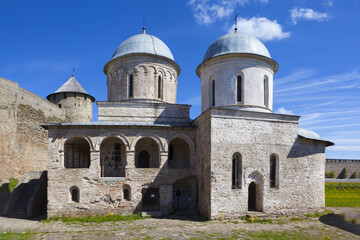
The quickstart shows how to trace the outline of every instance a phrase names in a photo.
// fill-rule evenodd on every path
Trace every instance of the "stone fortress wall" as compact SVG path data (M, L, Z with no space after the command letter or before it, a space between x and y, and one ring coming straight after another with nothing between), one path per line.
M355 172L359 177L360 173L360 159L356 160L352 159L326 159L326 172L334 172L335 174L335 178L339 178L340 179L344 178L344 169L346 169L347 177L345 178L350 178Z
M57 123L64 122L65 118L65 112L56 105L38 96L19 87L17 83L0 77L0 169L0 179L5 183L10 177L19 178L27 171L34 170L39 171L47 169L48 149L48 144L47 131L41 127L42 124L49 123Z

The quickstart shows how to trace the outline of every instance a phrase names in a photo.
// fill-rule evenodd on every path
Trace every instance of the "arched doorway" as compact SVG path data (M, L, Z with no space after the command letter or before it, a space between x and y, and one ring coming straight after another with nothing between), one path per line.
M173 208L174 212L181 213L188 213L193 211L196 210L196 206L197 198L196 200L197 192L197 181L196 177L188 177L188 178L178 180L178 181L174 182L173 187Z
M260 211L259 207L258 199L259 189L258 184L254 183L256 182L251 182L248 189L248 211Z

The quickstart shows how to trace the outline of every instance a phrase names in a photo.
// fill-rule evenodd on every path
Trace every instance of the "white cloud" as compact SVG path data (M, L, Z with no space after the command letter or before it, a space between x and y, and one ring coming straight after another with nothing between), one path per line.
M239 32L247 33L248 34L256 37L263 41L278 40L290 37L290 32L283 32L282 27L276 20L273 20L273 21L263 17L253 17L249 19L241 18L238 20L237 27ZM231 26L233 27L229 28L228 32L233 32L235 27Z
M326 0L328 1L323 1L322 5L323 5L327 7L332 7L333 5L333 1L331 0Z
M328 14L327 13L323 13L317 12L311 9L307 8L294 8L290 11L291 13L291 19L294 25L298 23L296 22L300 19L310 20L321 21L325 20L328 18Z
M283 107L279 108L276 112L280 114L284 114L293 115L294 114L293 111L285 109L286 108Z
M222 19L229 16L234 15L236 9L252 2L260 4L267 4L270 0L189 0L187 4L191 7L194 13L194 17L197 23L201 25L207 25Z
M234 1L218 0L213 1L205 0L188 0L188 5L192 7L194 13L194 17L197 23L201 25L207 25L225 17L229 16L234 13L234 9L236 9L236 6L241 6L247 4L250 0L232 0Z

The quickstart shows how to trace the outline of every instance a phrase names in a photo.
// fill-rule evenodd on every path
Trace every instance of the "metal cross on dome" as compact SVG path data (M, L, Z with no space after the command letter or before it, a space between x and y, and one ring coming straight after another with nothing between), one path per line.
M235 30L234 28L235 32L236 33L238 29L237 28L237 18L239 14L237 11L234 19L235 20L233 20L235 24Z

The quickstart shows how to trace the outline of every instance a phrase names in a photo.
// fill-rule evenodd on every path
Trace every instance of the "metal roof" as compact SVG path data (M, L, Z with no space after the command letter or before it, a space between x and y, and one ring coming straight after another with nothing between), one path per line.
M163 123L143 122L130 122L110 121L95 121L97 122L93 122L73 123L48 123L42 126L46 128L47 128L51 126L68 126L66 127L75 126L83 127L86 126L135 126L156 127L180 127L193 128L190 121L186 123L179 123L175 122L169 123Z
M235 33L230 33L223 36L217 39L207 50L203 59L203 62L213 57L233 53L241 53L254 54L264 56L271 59L269 52L265 46L261 41L254 37L244 33L234 32Z
M69 80L62 85L59 89L54 92L57 93L70 92L81 93L88 94L85 90L76 79L73 75Z
M326 140L321 139L319 134L313 131L305 129L299 128L298 131L298 135L304 138L306 138L308 139L322 141L326 143L326 146L331 146L335 144L331 142Z
M170 50L165 43L158 38L152 35L147 34L145 33L135 35L129 38L119 45L119 46L114 53L111 59L112 60L119 57L130 54L135 53L145 53L152 54L160 56L165 57L174 61L174 58Z

